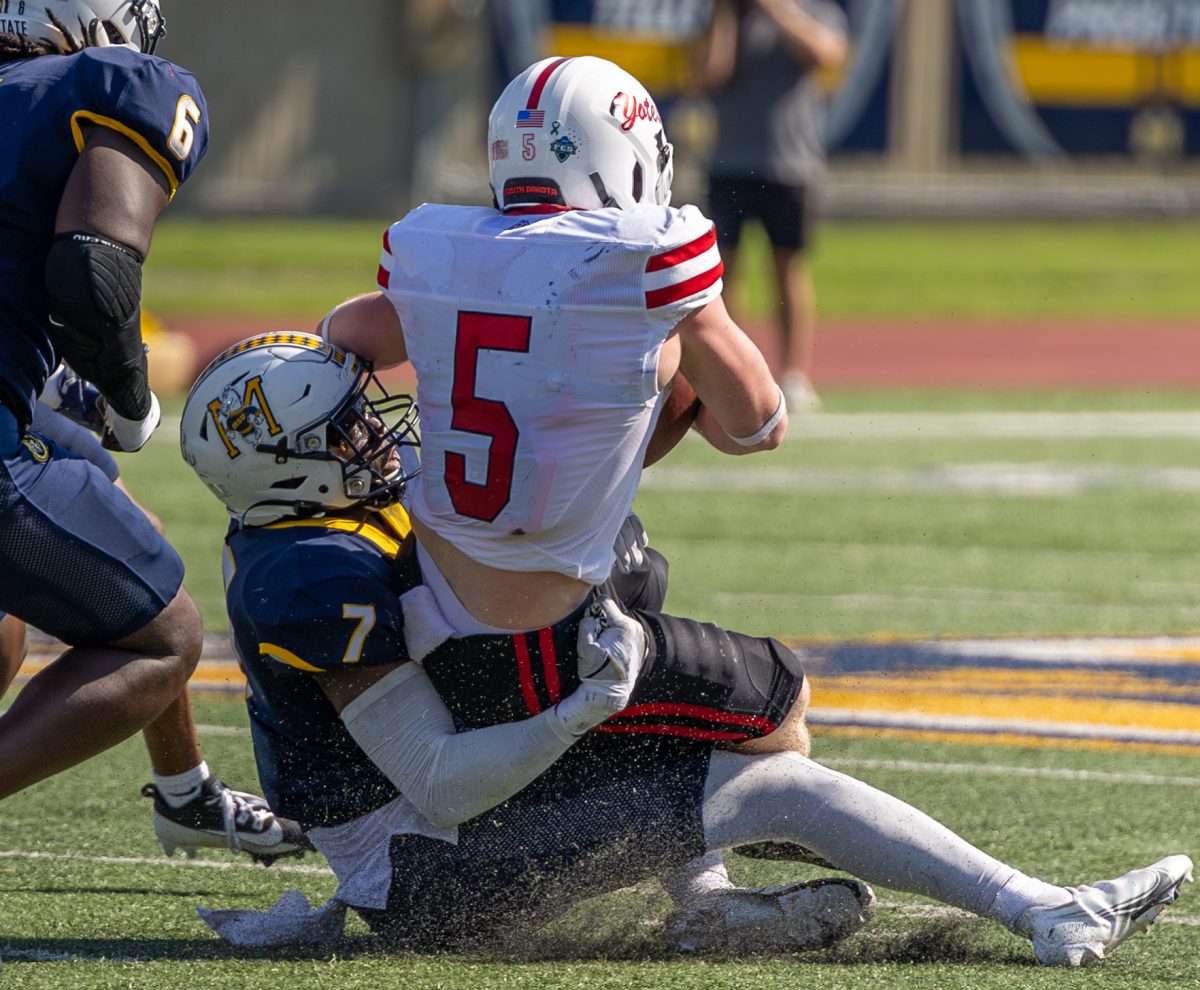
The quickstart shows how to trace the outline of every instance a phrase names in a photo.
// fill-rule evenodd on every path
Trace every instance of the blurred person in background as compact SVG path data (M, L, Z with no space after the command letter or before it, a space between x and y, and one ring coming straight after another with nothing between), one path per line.
M185 687L204 643L200 613L182 585L184 563L151 522L94 461L74 454L32 428L38 400L62 360L97 388L96 426L110 450L138 451L160 422L159 404L149 384L140 324L141 269L158 216L203 156L207 143L207 108L193 75L151 54L166 30L156 0L48 0L4 5L0 37L0 157L0 462L0 610L7 614L5 678L10 681L24 646L17 623L29 623L69 645L67 650L32 678L0 718L0 798L7 797L144 731L153 766L154 826L165 847L230 846L271 856L298 849L261 799L231 791L210 773L201 755Z
M716 116L716 143L709 169L709 213L715 222L724 261L726 286L733 284L737 250L746 221L760 222L770 243L776 299L776 318L782 354L779 381L792 412L818 409L821 403L811 381L815 331L815 291L808 261L815 218L816 196L825 168L826 156L822 133L824 107L819 72L840 69L848 54L848 29L845 14L833 0L715 0L712 17L699 57L698 84L710 97Z

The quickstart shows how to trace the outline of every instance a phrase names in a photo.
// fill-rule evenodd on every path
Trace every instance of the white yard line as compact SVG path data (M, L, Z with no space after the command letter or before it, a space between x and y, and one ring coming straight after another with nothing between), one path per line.
M927 608L935 604L944 607L969 605L992 608L1035 607L1042 611L1066 611L1114 616L1162 615L1167 608L1180 617L1172 623L1182 626L1200 625L1200 601L1183 603L1172 601L1125 603L1070 601L1063 593L1036 591L1025 592L1015 591L994 592L947 588L931 588L925 591L886 593L876 592L817 594L798 592L717 592L701 597L705 605L743 610L766 609L778 612L793 609L877 610L882 606L912 605ZM1079 560L1089 555L1081 553Z
M751 492L789 491L811 493L859 492L893 494L923 494L953 492L1023 496L1070 496L1088 492L1122 489L1187 492L1200 491L1200 468L1190 466L1134 467L1119 464L1089 463L964 463L915 468L889 467L839 468L799 466L788 468L767 464L690 467L668 461L648 469L641 485L648 490L679 491L721 490ZM1200 438L1200 412L1042 412L884 413L866 412L795 417L790 421L789 434L796 438L865 441L976 439L1132 439ZM699 443L699 438L689 434L689 441Z
M979 462L914 468L867 467L863 468L777 467L766 464L693 467L662 464L647 469L640 488L651 491L694 492L717 490L751 493L792 492L812 494L833 493L921 494L959 493L984 495L1062 497L1116 490L1134 490L1190 493L1200 491L1200 467L1132 467L1112 464L1026 463Z
M1013 766L1009 765L844 758L821 759L821 764L836 768L897 770L965 775L976 774L1067 780L1082 782L1200 788L1200 777L1183 777L1124 772L1079 770L1062 768Z
M1146 728L1139 726L1057 722L1032 719L1011 719L841 708L824 708L813 706L806 719L812 725L828 727L865 727L953 734L997 734L1030 736L1052 739L1135 742L1143 744L1200 747L1200 732Z
M823 412L819 415L794 417L789 420L789 434L814 438L867 440L882 439L1004 438L1025 439L1077 438L1082 439L1122 438L1194 438L1200 435L1200 412L1129 412L869 412L840 414Z
M263 870L268 868L244 859L217 860L161 857L131 857L103 856L63 853L49 853L30 850L0 850L0 860L13 860L84 863L155 867L181 869L244 870ZM323 875L333 876L332 870L324 866L293 865L276 863L269 868L272 873Z
M250 736L250 731L248 727L225 726L201 723L196 726L198 733L211 736L231 736L235 737ZM238 686L239 691L242 688Z

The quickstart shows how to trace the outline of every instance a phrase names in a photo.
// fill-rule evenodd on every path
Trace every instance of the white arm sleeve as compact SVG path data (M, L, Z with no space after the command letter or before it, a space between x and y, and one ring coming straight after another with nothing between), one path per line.
M354 740L389 779L433 824L450 828L502 803L538 777L578 739L564 724L554 707L525 720L457 733L450 714L424 671L416 663L406 663L376 682L347 705L340 716Z

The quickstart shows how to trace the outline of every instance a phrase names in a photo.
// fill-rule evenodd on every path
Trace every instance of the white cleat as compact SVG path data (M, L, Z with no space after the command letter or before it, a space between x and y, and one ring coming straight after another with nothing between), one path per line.
M695 953L714 952L740 954L806 950L830 946L859 930L875 912L876 900L871 888L857 879L828 878L755 889L736 888L714 891L699 897L672 913L665 924L664 939L676 951Z
M1019 916L1013 930L1032 939L1035 956L1041 965L1075 967L1099 962L1128 937L1145 929L1156 920L1164 907L1177 899L1181 885L1192 880L1193 863L1186 855L1173 855L1114 879L1067 889L1072 895L1071 900L1061 906L1029 908Z

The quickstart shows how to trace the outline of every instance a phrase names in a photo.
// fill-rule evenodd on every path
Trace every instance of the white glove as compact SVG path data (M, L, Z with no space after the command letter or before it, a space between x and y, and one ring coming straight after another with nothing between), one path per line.
M620 572L627 574L644 563L645 557L644 549L648 544L648 536L637 514L630 513L625 519L614 543L614 551L616 555L616 563Z
M159 424L161 417L160 405L156 395L151 391L150 395L151 401L150 409L145 417L139 420L127 419L119 414L101 397L97 403L103 414L102 445L109 450L132 452L138 451L144 446Z
M54 372L48 378L37 400L57 411L62 404L62 391L69 378L73 373L66 364L60 363Z
M644 628L638 620L622 612L612 599L602 598L593 603L580 625L577 644L577 667L581 681L579 688L555 707L560 719L571 734L580 735L627 706L647 654L647 636Z

